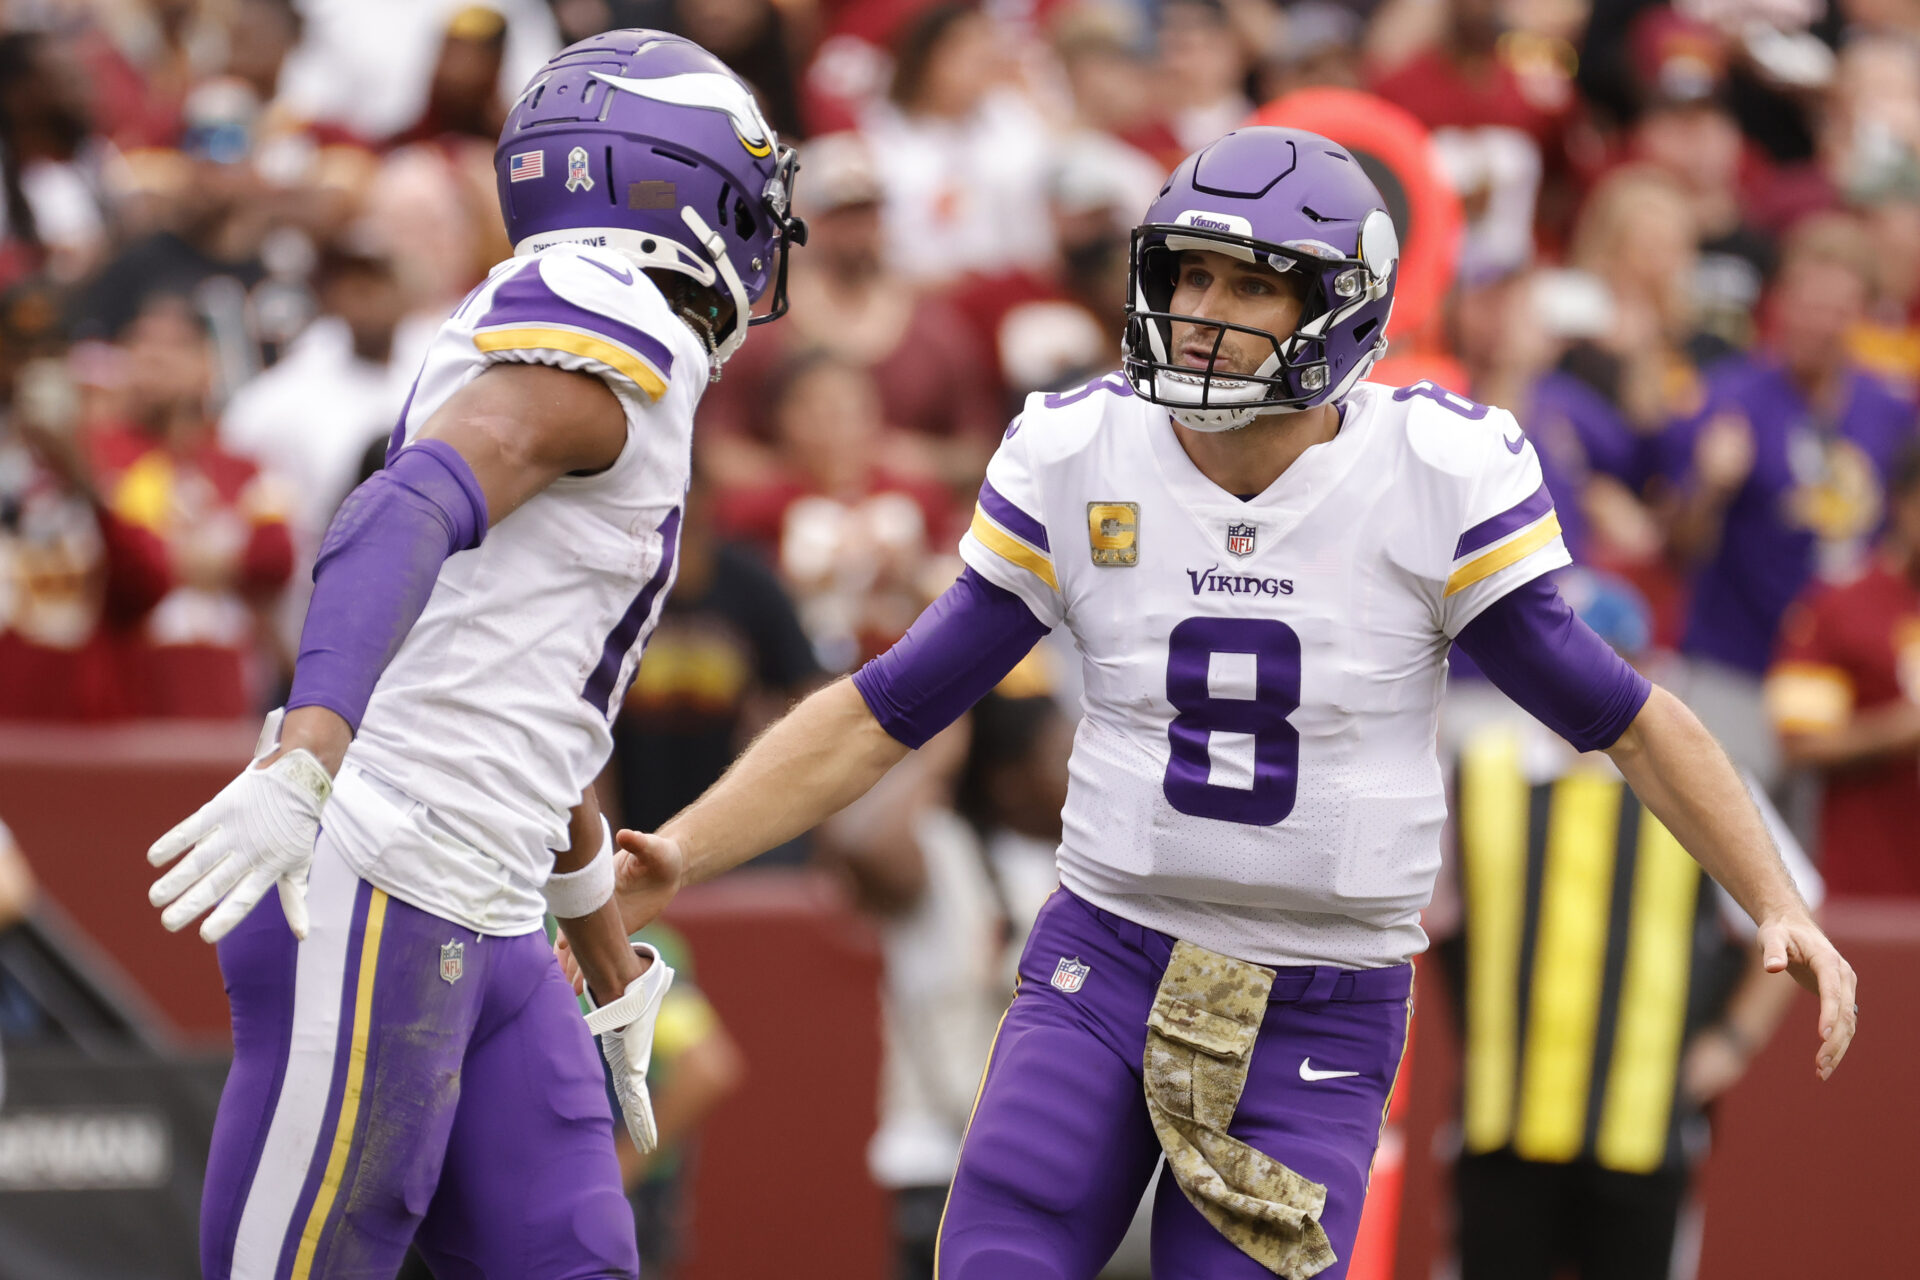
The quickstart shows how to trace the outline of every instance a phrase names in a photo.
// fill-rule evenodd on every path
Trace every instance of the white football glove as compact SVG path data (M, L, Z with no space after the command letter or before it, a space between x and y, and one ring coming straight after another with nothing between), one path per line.
M172 829L149 849L149 862L159 868L184 853L188 855L150 888L150 903L163 909L162 924L175 932L218 903L199 931L206 942L217 942L252 911L270 887L277 886L288 926L302 940L309 930L304 890L323 808L331 794L332 779L317 757L302 748L290 751L263 770L256 763L275 748L282 711L273 712L263 728L253 763L195 814Z
M586 1015L588 1028L599 1040L629 1133L639 1153L651 1153L657 1145L657 1131L646 1080L657 1016L675 973L649 944L634 944L635 953L653 961L641 976L631 982L622 996L603 1007L596 1007ZM592 1003L590 989L586 998Z

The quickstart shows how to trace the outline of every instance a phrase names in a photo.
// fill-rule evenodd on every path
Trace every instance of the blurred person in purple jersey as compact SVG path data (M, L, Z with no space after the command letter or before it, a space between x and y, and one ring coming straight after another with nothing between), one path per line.
M1671 487L1669 524L1672 555L1691 574L1692 598L1681 648L1689 659L1686 697L1744 765L1770 787L1778 781L1778 759L1760 691L1785 609L1811 578L1843 575L1861 562L1884 520L1884 481L1897 451L1914 433L1914 406L1846 358L1846 338L1865 316L1877 284L1871 242L1852 216L1836 213L1807 218L1789 237L1765 309L1762 346L1753 354L1726 361L1707 377L1703 406L1658 439L1657 466Z
M1364 380L1383 347L1399 264L1399 239L1379 193L1349 152L1306 131L1250 127L1225 135L1181 164L1135 230L1123 367L1074 391L1031 397L995 453L961 552L966 570L891 651L810 698L760 738L713 790L654 834L622 832L616 898L629 925L647 921L683 886L740 863L841 809L990 690L1055 626L1066 626L1083 655L1084 691L1057 854L1063 886L1039 913L974 1111L937 1242L940 1280L1088 1280L1110 1256L1161 1156L1167 1165L1153 1209L1155 1275L1165 1277L1345 1276L1409 1014L1412 956L1426 946L1418 915L1433 893L1445 804L1434 731L1449 649L1457 643L1518 703L1579 748L1606 750L1645 804L1757 922L1761 961L1822 994L1816 1075L1830 1077L1855 1031L1854 976L1799 897L1743 784L1718 746L1676 698L1646 681L1571 613L1546 574L1568 561L1534 447L1512 415L1424 382L1397 389Z
M497 192L513 254L466 298L431 343L378 472L348 496L322 544L287 708L270 716L253 766L150 850L164 874L149 895L172 931L208 913L200 936L217 944L234 1017L235 1061L222 1096L202 1203L202 1267L208 1277L392 1276L411 1241L437 1276L635 1277L633 1216L623 1198L605 1089L609 1079L636 1149L652 1150L658 1133L645 1085L654 1025L673 973L651 947L630 945L613 898L612 839L591 792L612 748L611 725L674 577L696 402L759 317L783 313L786 251L805 231L788 211L795 160L763 120L746 85L696 44L657 32L628 29L579 42L544 66L513 105L496 152ZM541 928L550 911L575 944L596 1008L583 1020Z

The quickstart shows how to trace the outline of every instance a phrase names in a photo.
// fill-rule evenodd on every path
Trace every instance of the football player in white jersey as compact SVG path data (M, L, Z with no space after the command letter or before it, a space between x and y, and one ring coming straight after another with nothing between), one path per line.
M750 326L784 311L786 250L805 230L787 211L795 160L767 126L747 86L697 44L652 31L615 31L570 46L538 72L511 110L495 157L500 202L514 251L457 309L431 346L379 472L344 503L322 546L288 709L270 721L255 765L152 848L154 865L173 864L150 895L173 930L210 911L201 936L217 942L233 1015L236 1057L221 1100L202 1204L202 1258L207 1277L393 1276L413 1241L437 1276L635 1277L634 1220L621 1192L597 1033L629 1131L643 1152L655 1141L645 1082L654 1018L672 972L647 948L630 948L613 900L612 841L590 791L611 750L610 726L673 580L695 405ZM584 961L596 1010L583 1022L541 927L550 909ZM751 309L772 288L767 315Z
M1124 368L1073 392L1032 397L990 463L956 583L889 653L795 708L705 796L653 835L622 832L618 895L630 926L649 918L682 883L706 878L802 831L849 801L988 690L1051 627L1067 626L1083 655L1085 688L1059 856L1062 884L1035 926L964 1145L940 1237L939 1280L1062 1280L1095 1276L1120 1237L1158 1158L1168 1160L1153 1214L1156 1277L1344 1276L1407 1023L1411 965L1437 869L1444 806L1434 727L1450 646L1461 644L1503 689L1582 749L1606 749L1640 796L1757 921L1765 960L1821 994L1819 1076L1837 1067L1855 1027L1854 975L1809 915L1726 756L1678 701L1643 680L1572 616L1545 575L1568 561L1533 447L1511 415L1425 383L1398 389L1362 381L1384 344L1398 261L1397 237L1379 194L1347 151L1309 132L1249 127L1186 159L1134 233Z

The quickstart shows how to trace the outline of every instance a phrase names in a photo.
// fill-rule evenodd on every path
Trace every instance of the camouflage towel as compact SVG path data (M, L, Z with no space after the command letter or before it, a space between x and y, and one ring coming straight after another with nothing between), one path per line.
M1170 1169L1188 1200L1235 1246L1279 1276L1307 1280L1337 1260L1319 1220L1327 1190L1226 1133L1241 1094L1270 993L1275 971L1180 941L1175 945L1149 1017L1144 1063L1145 1099Z

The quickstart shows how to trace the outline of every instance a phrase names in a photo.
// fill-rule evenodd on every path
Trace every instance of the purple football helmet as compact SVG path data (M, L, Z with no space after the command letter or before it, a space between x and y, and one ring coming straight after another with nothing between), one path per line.
M1233 131L1187 158L1172 175L1132 236L1123 370L1140 398L1171 407L1181 424L1210 432L1244 427L1261 413L1298 411L1342 398L1384 352L1399 255L1398 237L1378 191L1348 151L1322 136L1296 129L1253 127ZM1279 334L1170 312L1181 252L1210 250L1271 268L1303 283L1304 309L1292 334ZM1251 375L1218 374L1174 363L1171 332L1175 320L1215 329L1214 352L1230 328L1271 342L1273 354Z
M510 110L494 158L501 210L517 256L564 243L603 245L620 251L643 267L677 271L733 299L735 316L723 332L713 334L716 368L739 347L748 325L774 320L785 312L788 247L805 243L805 225L789 211L797 160L768 126L748 86L716 57L691 41L659 31L627 28L596 35L558 53L534 76ZM773 296L767 315L750 314L772 282Z

